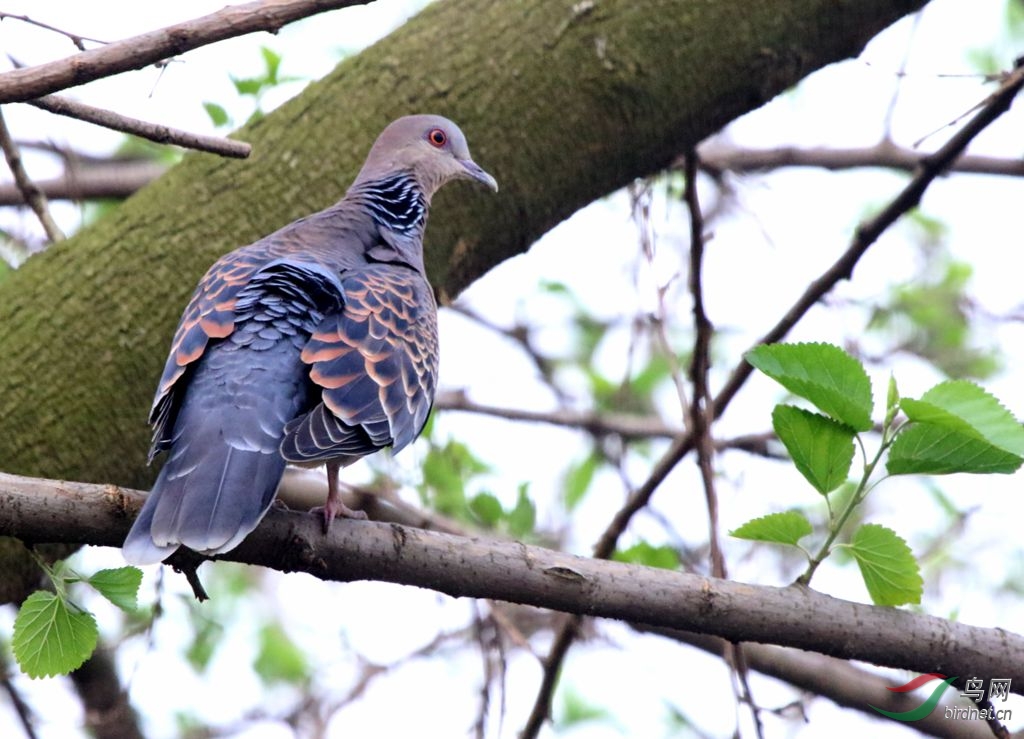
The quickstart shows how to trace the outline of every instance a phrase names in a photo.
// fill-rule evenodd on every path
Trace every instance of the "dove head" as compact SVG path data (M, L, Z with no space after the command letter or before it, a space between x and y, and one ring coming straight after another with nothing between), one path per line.
M472 160L464 134L455 123L443 117L434 115L413 115L397 119L385 128L372 147L356 182L374 180L395 172L409 172L416 180L428 200L444 184L454 179L466 179L478 182L495 191L499 189L496 180Z

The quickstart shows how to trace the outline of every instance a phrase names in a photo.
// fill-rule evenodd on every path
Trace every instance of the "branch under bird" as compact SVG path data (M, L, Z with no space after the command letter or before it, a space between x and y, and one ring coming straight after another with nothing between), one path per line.
M328 489L323 513L325 530L335 516L365 517L343 505L338 485L338 469L387 446L398 452L421 433L434 399L438 365L436 304L424 269L423 236L433 193L453 179L470 179L497 191L497 182L472 160L464 135L454 123L440 116L418 115L397 119L382 131L345 198L325 210L299 220L218 260L200 281L176 331L149 418L154 430L150 459L166 451L166 461L122 548L125 559L136 565L157 563L182 546L208 555L231 551L256 527L272 504L286 464L327 467Z

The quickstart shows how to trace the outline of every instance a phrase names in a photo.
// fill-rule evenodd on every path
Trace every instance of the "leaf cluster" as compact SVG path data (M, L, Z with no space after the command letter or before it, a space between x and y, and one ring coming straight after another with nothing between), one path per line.
M810 403L815 411L783 403L776 406L772 415L774 431L786 448L797 470L825 500L830 515L823 546L813 555L799 544L815 530L805 514L795 511L776 512L747 522L730 533L735 537L796 547L806 554L809 566L798 581L805 585L836 545L846 548L856 561L873 602L880 605L900 605L920 602L922 583L919 565L904 539L887 527L870 523L858 525L843 545L834 544L853 514L877 483L872 476L884 456L886 475L972 473L976 474L1013 473L1024 463L1024 428L998 400L971 381L942 381L918 398L901 398L894 378L889 381L884 419L876 428L871 418L874 404L871 383L863 364L845 351L828 343L762 345L748 353L747 361L798 397ZM838 511L833 509L831 495L848 481L858 444L862 452L862 471L854 492ZM867 454L863 435L876 429L882 438L874 455Z

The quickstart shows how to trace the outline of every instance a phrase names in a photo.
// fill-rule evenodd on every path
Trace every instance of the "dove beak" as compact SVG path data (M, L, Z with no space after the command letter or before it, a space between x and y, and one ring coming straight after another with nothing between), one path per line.
M465 176L481 183L486 186L494 192L498 192L498 184L494 177L485 171L471 159L459 159L459 161L465 171Z

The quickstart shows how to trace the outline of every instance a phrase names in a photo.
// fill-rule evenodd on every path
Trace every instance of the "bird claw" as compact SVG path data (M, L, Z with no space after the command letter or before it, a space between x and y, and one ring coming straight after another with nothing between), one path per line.
M345 518L355 520L367 520L368 517L365 511L350 508L340 500L332 501L328 500L327 504L311 509L311 513L320 513L323 518L323 528L324 534L328 534L332 522L335 517Z

